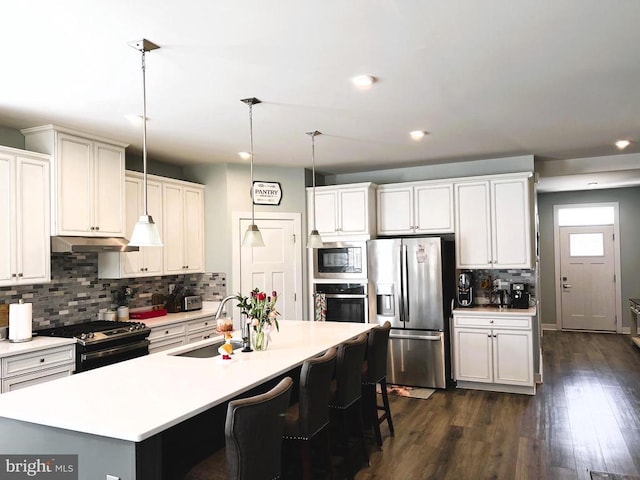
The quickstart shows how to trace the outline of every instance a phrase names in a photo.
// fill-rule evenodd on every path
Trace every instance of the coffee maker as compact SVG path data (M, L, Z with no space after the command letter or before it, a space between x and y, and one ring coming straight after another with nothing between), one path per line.
M456 295L458 306L463 307L472 307L474 303L473 298L473 275L469 272L461 272L458 276L457 291Z
M510 292L511 304L511 308L517 308L524 309L529 308L530 295L527 290L528 290L528 286L523 283L512 283Z

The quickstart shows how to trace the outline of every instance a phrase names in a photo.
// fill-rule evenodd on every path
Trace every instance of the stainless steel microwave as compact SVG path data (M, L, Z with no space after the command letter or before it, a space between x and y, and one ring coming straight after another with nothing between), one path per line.
M327 279L356 278L363 279L367 277L367 265L366 242L336 242L334 243L325 243L323 247L314 250L313 257L314 278L323 279Z

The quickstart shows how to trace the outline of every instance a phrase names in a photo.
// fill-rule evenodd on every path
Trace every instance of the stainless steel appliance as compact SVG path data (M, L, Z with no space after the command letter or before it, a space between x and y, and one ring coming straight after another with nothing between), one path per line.
M202 309L202 297L198 295L185 295L181 300L182 307L182 311L186 312L198 310Z
M465 307L471 307L474 305L473 296L473 275L469 272L461 272L458 276L457 288L456 293L457 302L458 306Z
M445 389L450 376L449 321L455 285L454 243L441 237L413 237L407 238L370 240L368 244L368 264L371 287L369 298L370 317L373 322L382 324L389 319L392 326L389 345L387 382L395 384Z
M85 371L141 356L148 354L150 328L140 322L102 321L92 321L78 324L39 330L33 333L38 336L45 336L69 338L76 337L76 373Z
M363 323L367 322L368 316L368 308L367 283L318 283L314 285L314 295L323 294L326 300L326 321L349 322L356 322Z
M313 266L314 278L321 279L367 279L367 247L366 242L335 242L333 243L325 243L323 247L313 250Z

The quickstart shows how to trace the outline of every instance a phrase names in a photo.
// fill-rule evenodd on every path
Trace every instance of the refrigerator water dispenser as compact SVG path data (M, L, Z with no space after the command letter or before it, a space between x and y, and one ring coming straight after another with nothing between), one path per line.
M388 316L395 317L395 310L394 305L395 301L393 290L393 284L376 284L377 308L377 314L381 316Z

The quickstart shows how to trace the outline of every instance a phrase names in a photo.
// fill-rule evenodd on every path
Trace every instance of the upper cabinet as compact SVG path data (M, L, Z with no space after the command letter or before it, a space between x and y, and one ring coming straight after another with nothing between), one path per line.
M401 235L424 234L453 233L454 229L454 213L453 182L425 181L421 182L382 185L377 188L378 210L377 223L379 235Z
M50 282L50 171L48 156L6 147L0 147L0 214L5 220L0 232L0 286L41 283Z
M164 255L164 268L165 274L173 274L197 272L204 272L204 188L184 182L164 182L163 187L163 204L164 208L163 229Z
M456 259L458 268L511 268L528 269L533 268L532 234L533 206L531 173L509 174L456 181L455 186L456 238Z
M360 183L341 186L328 186L316 187L315 203L316 221L316 228L325 241L343 240L347 237L352 240L365 240L374 237L376 232L375 195L376 185L371 183ZM309 225L312 221L314 201L312 188L307 188L307 202Z
M147 175L147 209L161 233L163 247L140 247L139 252L104 252L99 254L98 271L99 278L120 278L154 276L198 272L204 272L204 189L203 185L151 175ZM143 209L143 179L141 173L127 171L125 182L126 202L125 206L126 234L128 239Z
M51 125L23 130L26 149L51 154L52 192L51 235L86 236L124 236L124 206L125 194L124 190L125 152L126 145Z

